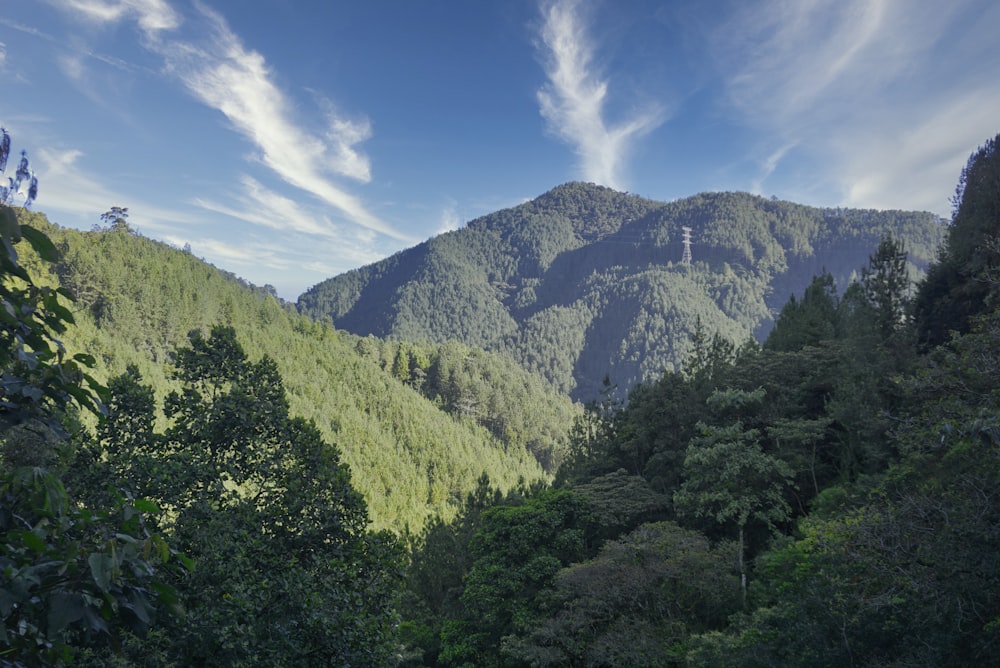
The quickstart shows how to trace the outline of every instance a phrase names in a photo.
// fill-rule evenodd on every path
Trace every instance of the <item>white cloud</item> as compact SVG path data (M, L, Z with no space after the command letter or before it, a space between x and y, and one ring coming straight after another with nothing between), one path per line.
M171 30L180 26L182 17L164 0L58 0L53 3L62 8L70 10L93 22L100 23L116 23L127 18L134 18L146 35L150 37L163 30Z
M879 87L894 75L905 62L908 53L887 28L892 0L820 0L816 2L799 2L795 0L770 0L745 5L721 27L715 38L729 73L726 84L733 103L757 120L788 119L815 109L820 100L845 92L853 95Z
M778 165L787 153L795 147L795 142L790 142L781 146L766 156L761 164L761 172L753 182L751 188L751 192L758 194L763 194L763 184L771 175L776 170Z
M239 206L234 208L201 198L196 198L193 203L205 209L268 228L281 230L286 229L305 234L335 237L341 236L342 232L329 221L321 221L318 217L303 210L298 203L267 188L247 174L241 177L243 187L243 195L237 198Z
M239 265L258 268L262 267L283 272L293 268L293 263L283 254L277 253L273 244L259 242L248 242L239 244L208 237L204 237L191 242L192 252L197 255L206 257L209 261L218 262L225 266ZM178 245L185 243L177 237L168 238L168 242Z
M165 58L169 68L197 99L223 113L236 129L259 149L258 159L288 183L313 195L338 209L354 223L399 240L410 240L408 236L397 231L369 212L359 199L332 181L329 175L334 174L365 182L371 179L369 160L354 147L371 135L368 120L352 121L328 111L329 125L321 137L295 123L291 117L292 106L274 81L263 56L245 48L220 15L205 7L199 6L211 35L199 46L188 43L162 41L155 47Z
M844 175L841 184L847 205L881 208L912 208L933 211L947 218L951 207L950 200L962 169L976 148L1000 131L996 110L1000 108L1000 89L979 89L933 104L917 121L894 128L889 118L877 133L854 137L846 148L843 159Z
M87 71L80 57L76 55L66 55L58 58L57 63L61 72L76 85L82 89L87 87L79 85L85 83L87 76Z
M619 123L609 125L604 118L604 108L608 95L608 82L593 71L594 49L580 14L579 0L556 0L542 5L544 23L541 33L545 71L549 81L537 94L541 113L547 122L550 131L573 147L579 159L584 179L619 189L623 189L624 171L628 154L635 141L662 124L665 115L661 109L643 109Z
M294 106L276 83L263 55L245 47L221 15L199 2L194 3L201 16L194 24L207 32L200 40L178 39L170 33L182 24L181 16L164 0L64 0L56 6L71 10L93 22L112 23L134 18L146 37L144 46L165 59L166 67L198 101L223 113L235 129L258 149L257 160L280 176L285 182L314 196L337 209L353 223L401 241L413 241L410 237L396 230L371 213L357 197L336 183L331 177L340 175L366 184L371 178L370 160L357 146L371 136L371 124L366 118L354 119L338 114L332 104L326 104L326 127L318 132L311 131L293 119Z
M35 152L32 162L39 180L39 197L35 207L48 213L59 212L69 214L78 220L81 227L87 228L86 222L98 223L100 214L108 210L112 206L124 206L130 209L132 223L142 231L158 230L163 231L173 230L177 225L199 222L198 218L178 210L168 210L114 191L94 179L78 164L84 153L76 149L60 150L42 148Z
M255 284L271 283L282 297L293 300L309 286L352 267L370 263L380 258L366 245L355 243L350 239L334 240L317 245L315 239L299 236L286 237L280 245L274 243L272 238L252 236L235 241L199 235L196 229L192 229L192 235L170 234L162 236L164 240L179 248L189 243L193 255L205 258L208 262L240 272L253 273ZM317 256L336 258L336 261L317 260Z
M6 45L2 42L0 42L0 72L4 69L6 61Z
M946 215L949 198L966 155L999 129L995 116L999 96L995 76L1000 64L994 36L979 28L1000 21L1000 8L987 0L959 0L949 3L916 3L903 0L761 0L742 5L708 40L723 74L727 101L737 121L748 126L761 137L763 173L753 184L759 189L767 178L781 179L781 162L788 156L788 145L817 165L809 175L798 175L800 190L808 178L811 197L821 196L833 203L864 207L926 209Z
M450 200L442 212L439 224L435 234L441 234L458 229L461 225L462 221L457 210L457 204L454 200Z

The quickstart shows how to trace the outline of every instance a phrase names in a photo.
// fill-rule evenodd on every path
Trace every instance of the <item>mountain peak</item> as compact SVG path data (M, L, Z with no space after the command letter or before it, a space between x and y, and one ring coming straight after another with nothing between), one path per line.
M561 390L583 401L596 397L606 373L622 390L684 364L695 323L700 319L706 332L741 343L754 334L768 331L773 317L792 293L801 293L824 268L834 276L841 289L864 264L887 232L905 243L916 271L934 259L944 228L928 213L826 210L739 193L705 193L666 204L590 183L564 183L524 204L484 216L455 232L368 267L314 286L299 299L299 309L357 334L373 334L409 340L458 340L473 346L505 352ZM686 244L680 230L688 226L697 232Z

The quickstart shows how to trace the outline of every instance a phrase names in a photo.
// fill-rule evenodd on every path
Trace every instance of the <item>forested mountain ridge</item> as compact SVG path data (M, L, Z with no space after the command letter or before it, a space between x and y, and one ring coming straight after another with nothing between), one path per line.
M825 269L843 289L884 235L890 234L907 248L911 273L916 277L934 258L946 228L932 213L817 208L740 193L705 193L666 204L590 184L568 183L524 204L484 216L384 260L337 276L310 288L298 301L300 311L352 332L406 340L459 341L485 349L505 351L560 390L584 400L596 397L606 374L622 389L681 367L698 320L707 332L738 342L768 333L778 309ZM691 228L691 263L684 263L683 227Z
M565 447L566 431L580 409L504 358L454 345L413 347L361 338L309 320L269 294L182 251L136 234L129 226L84 232L60 228L38 214L23 212L23 220L49 235L62 254L58 262L46 265L28 253L24 260L33 273L49 283L66 287L78 296L73 308L76 324L62 336L68 350L89 352L97 359L96 378L107 381L133 365L161 398L177 386L168 369L175 348L186 344L189 332L219 325L231 326L252 360L266 355L274 359L288 391L291 413L315 421L323 436L340 447L356 487L364 494L375 528L417 530L430 516L450 516L483 473L504 487L545 477L538 460L554 465ZM423 383L420 368L444 373ZM406 373L393 363L406 358Z
M962 174L944 247L914 290L901 240L884 235L842 293L826 271L785 303L763 345L739 345L697 327L684 368L630 388L626 403L607 396L578 415L563 450L524 437L561 415L529 374L504 376L504 358L463 347L351 336L297 314L265 293L182 252L138 236L123 220L90 234L58 229L38 215L0 205L0 368L0 652L11 665L67 665L650 666L991 666L1000 642L1000 398L996 390L1000 358L1000 142L997 136L974 153ZM413 522L440 512L418 532L371 531L370 516L341 453L360 446L393 464L380 507L413 503ZM506 484L519 469L538 472L527 452L565 456L553 483ZM291 411L303 402L313 406L321 429ZM549 416L510 405L536 403L556 410Z
M452 525L432 523L412 557L400 628L407 666L512 666L873 667L993 665L1000 642L1000 342L1000 135L974 153L961 177L945 244L924 279L911 289L905 252L895 238L883 238L858 269L858 279L841 292L829 273L822 273L783 307L763 345L736 346L719 336L696 336L685 368L631 388L626 402L592 403L573 431L571 453L551 488L526 497L478 494Z

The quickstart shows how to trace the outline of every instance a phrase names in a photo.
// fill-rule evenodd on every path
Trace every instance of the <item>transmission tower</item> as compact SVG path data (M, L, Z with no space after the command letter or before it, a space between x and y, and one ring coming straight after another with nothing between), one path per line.
M692 228L685 226L682 227L683 233L683 241L684 247L682 259L682 263L689 266L692 262L691 243L691 236Z

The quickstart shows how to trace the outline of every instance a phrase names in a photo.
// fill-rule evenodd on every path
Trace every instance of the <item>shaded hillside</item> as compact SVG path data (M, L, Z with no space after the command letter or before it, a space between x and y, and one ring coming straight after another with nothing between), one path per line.
M473 220L466 227L434 238L384 260L324 281L300 296L298 306L302 312L353 332L407 340L458 341L492 350L505 351L560 390L585 401L596 396L606 373L622 389L680 367L699 319L707 332L738 341L768 333L778 308L826 268L843 289L887 232L903 242L910 254L912 275L918 275L934 257L946 228L930 213L816 208L739 193L703 194L666 204L592 185L570 182L527 203ZM684 226L692 228L692 264L682 263Z
M532 442L514 431L490 430L471 417L450 414L393 375L392 369L364 351L370 342L298 315L286 304L189 254L123 230L84 232L57 228L37 214L27 214L32 225L46 231L63 253L63 259L51 269L27 257L33 273L70 288L79 296L74 308L77 325L68 331L63 342L70 351L88 351L98 359L97 377L109 379L133 363L161 399L176 384L167 374L172 350L188 343L188 332L218 324L232 326L251 360L266 354L274 359L283 378L293 414L315 420L324 437L341 449L344 461L350 466L354 485L365 495L376 528L417 529L432 515L450 517L483 472L507 489L523 477L531 481L545 475L528 449L557 453L577 410L566 398L532 385L527 373L504 361L484 362L455 382L467 394L472 377L488 366L491 374L479 384L495 383L510 398L510 413L494 405L494 418L516 425L544 418L560 436ZM531 416L537 408L544 417Z

